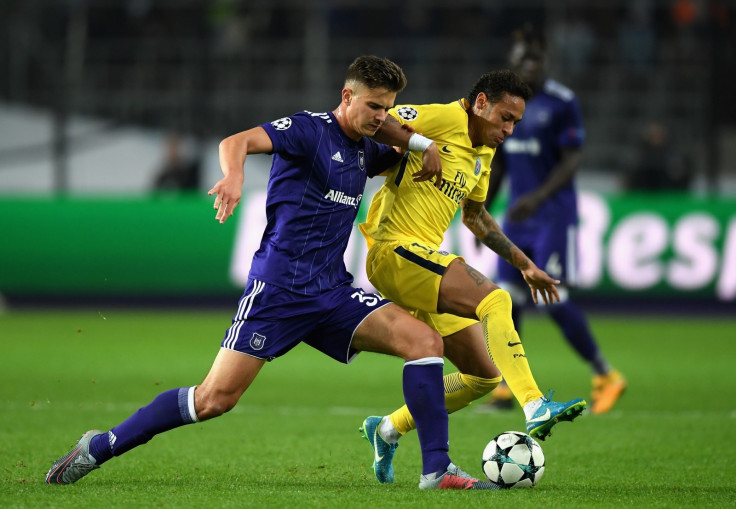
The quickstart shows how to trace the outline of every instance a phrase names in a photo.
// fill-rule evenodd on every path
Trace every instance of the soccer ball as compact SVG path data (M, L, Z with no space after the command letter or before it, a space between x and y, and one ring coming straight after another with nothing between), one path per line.
M516 431L506 431L493 438L484 449L482 457L482 468L484 473L489 480L498 484L503 488L531 487L537 484L543 475L545 467L545 457L539 444L530 436L524 433Z

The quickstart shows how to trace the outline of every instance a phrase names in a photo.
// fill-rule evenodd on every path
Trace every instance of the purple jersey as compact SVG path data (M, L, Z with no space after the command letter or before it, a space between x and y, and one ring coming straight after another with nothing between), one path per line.
M267 223L260 246L251 263L250 277L302 295L316 295L339 286L350 284L353 278L344 265L344 253L363 194L367 176L377 175L401 157L391 148L364 137L357 142L347 137L331 112L315 113L305 111L262 125L273 142L273 158L268 185L266 207Z
M527 101L523 120L515 126L513 134L507 138L500 147L505 166L510 182L510 196L509 203L513 203L518 197L536 189L548 178L550 172L558 163L562 149L582 147L585 135L579 103L574 92L553 80L547 79L542 90ZM575 224L577 220L577 208L574 184L572 181L547 200L542 205L530 219L518 226L527 230L548 227L551 217L563 224Z

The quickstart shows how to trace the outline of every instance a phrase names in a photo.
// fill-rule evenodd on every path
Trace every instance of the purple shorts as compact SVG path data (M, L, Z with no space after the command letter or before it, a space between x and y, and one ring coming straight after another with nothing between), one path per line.
M299 295L265 282L250 277L231 325L221 343L222 347L268 361L283 355L302 342L343 363L349 363L359 352L351 347L354 332L367 316L389 302L378 295L350 286L341 286L316 296Z

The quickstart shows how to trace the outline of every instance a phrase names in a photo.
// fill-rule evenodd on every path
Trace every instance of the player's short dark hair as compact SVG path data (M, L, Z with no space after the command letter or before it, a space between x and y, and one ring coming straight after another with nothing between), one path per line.
M345 82L354 81L361 83L371 89L384 88L392 92L400 92L407 86L407 80L401 68L396 64L390 60L371 55L357 57L346 71Z
M507 94L514 96L521 97L524 101L528 101L532 95L532 90L517 74L509 70L497 70L483 74L474 85L469 94L468 100L472 106L475 102L476 98L482 91L493 105L498 102Z
M509 61L513 67L518 66L524 60L544 61L546 49L546 40L543 33L539 32L532 23L527 22L522 27L518 28L512 32L511 48L509 54Z

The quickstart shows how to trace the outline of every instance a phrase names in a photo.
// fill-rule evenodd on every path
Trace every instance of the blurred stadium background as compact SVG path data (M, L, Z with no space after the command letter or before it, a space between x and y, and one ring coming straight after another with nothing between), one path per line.
M242 265L259 240L268 157L252 157L246 165L246 193L235 223L216 225L206 192L220 177L216 144L227 135L305 108L320 112L336 107L345 67L360 53L391 57L404 68L410 83L399 102L448 102L465 94L482 71L505 67L513 30L531 22L547 35L550 75L579 93L589 137L578 182L582 192L582 303L665 305L698 303L698 309L734 311L736 299L736 95L731 92L736 65L736 3L731 0L598 0L549 2L541 0L452 1L246 0L3 0L0 7L0 293L10 305L102 301L234 303L248 268ZM627 177L647 161L669 167L673 174L645 190L632 188ZM473 243L456 227L446 241L492 275L493 259L475 252ZM354 242L348 254L348 265L361 283L362 247Z

